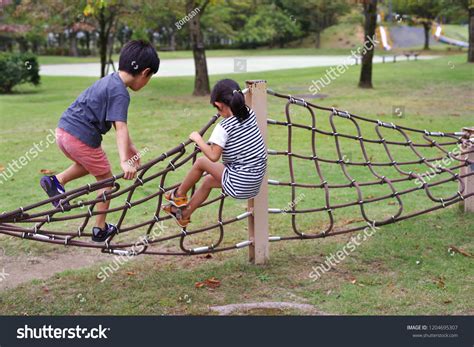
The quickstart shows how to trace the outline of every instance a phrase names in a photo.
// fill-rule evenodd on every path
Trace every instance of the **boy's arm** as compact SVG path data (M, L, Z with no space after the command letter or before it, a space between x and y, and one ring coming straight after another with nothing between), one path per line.
M207 158L213 162L217 162L220 158L222 154L222 147L219 146L214 144L208 145L203 139L201 135L197 132L193 132L189 137L191 140L197 144L203 153Z
M132 143L129 136L128 128L127 123L119 121L114 122L114 126L116 130L116 138L119 155L122 169L124 173L124 179L130 180L135 178L137 170L133 165L129 165L128 161L129 159L129 154L131 150Z

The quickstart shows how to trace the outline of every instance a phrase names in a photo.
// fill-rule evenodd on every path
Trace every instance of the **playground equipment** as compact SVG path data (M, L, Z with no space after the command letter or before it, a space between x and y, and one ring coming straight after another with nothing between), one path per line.
M223 213L228 197L222 194L205 202L201 207L212 206L217 213L217 219L204 227L191 230L183 229L171 235L154 235L153 231L157 224L171 218L160 211L165 191L178 187L179 183L168 184L168 176L187 163L194 162L200 151L189 140L170 150L140 167L137 178L131 186L121 189L120 184L123 174L66 192L60 196L60 205L56 208L50 209L52 198L9 212L0 213L0 233L19 238L61 245L94 248L106 253L132 257L141 254L168 255L192 255L225 251L248 247L250 260L256 264L264 264L269 258L269 242L278 241L318 239L362 230L370 226L376 227L400 221L444 208L461 202L465 211L474 213L474 128L465 128L461 131L452 133L415 129L363 117L333 108L322 107L292 96L278 93L267 88L265 80L247 81L247 87L244 91L248 105L253 108L266 143L270 126L286 129L286 149L268 149L269 156L284 157L288 164L289 181L271 179L272 166L258 196L248 201L248 209L235 217L225 219ZM120 213L116 226L120 232L103 243L89 242L90 233L85 232L92 216L102 213ZM269 235L269 214L278 214L291 219L293 235L289 236ZM247 220L248 226L248 238L234 244L225 244L224 239L226 226ZM423 193L433 205L421 210L405 214L402 198L416 192ZM291 189L291 199L287 209L269 207L269 187ZM328 224L316 232L305 233L298 222L300 216L318 214L327 216ZM359 208L362 226L337 225L335 211L352 207ZM373 219L366 210L370 205L384 200L397 207L397 212L386 218ZM146 216L144 220L128 226L124 222L130 209L138 209L147 201L155 206L153 216ZM324 197L324 205L304 209L298 208L297 188ZM267 96L286 100L284 120L267 119ZM297 179L298 159L312 164L319 179L315 182L301 182ZM209 245L192 248L187 246L187 238L211 231L218 231L217 241ZM307 132L311 140L308 144L311 155L296 152L293 144L296 130ZM341 140L352 141L362 154L363 160L358 162L348 160L341 145ZM333 159L322 156L318 150L318 144L320 140L329 141L333 139L337 157ZM374 177L373 181L360 182L351 176L349 169L356 168L366 168ZM438 197L431 191L436 187L455 182L459 188L449 196ZM353 189L357 197L354 201L346 202L333 201L338 189ZM322 165L340 169L347 181L341 184L331 182L332 176L325 171ZM118 206L103 212L94 210L96 203L106 200L121 201ZM367 149L369 145L379 147L378 151L389 158L389 162L375 161L369 155ZM389 194L377 197L364 194L364 189L380 186L388 188ZM405 148L415 159L408 161L397 161L393 148ZM119 236L146 229L137 242L116 241ZM341 132L336 124L342 121L354 126L355 134ZM304 123L297 122L293 112L293 107L306 113L309 121ZM422 184L398 191L395 184L418 180ZM86 196L110 185L115 187L109 192L88 200ZM170 250L157 247L167 241L177 241L180 250ZM378 172L383 168L390 168L402 178L392 179ZM217 114L200 130L201 136L218 120ZM426 157L419 151L432 149L442 156ZM66 230L51 230L48 226L67 222ZM370 127L375 131L376 138L364 136L364 131ZM404 169L411 166L418 166L426 173L418 173ZM445 159L457 164L447 167L435 163ZM331 130L326 130L319 126L322 119L328 120ZM435 176L446 178L431 182L427 170L431 170ZM392 140L385 135L395 134L404 140ZM413 141L409 135L421 137L420 142ZM154 188L152 192L138 190L146 187ZM454 146L460 147L460 152L450 151ZM69 223L78 223L70 228Z
M440 24L436 24L433 35L437 41L447 44L459 47L468 48L469 46L468 42L466 42L446 37L447 36L442 35L443 30L441 25Z
M378 28L378 37L380 37L380 40L384 50L388 51L392 50L393 45L389 42L391 42L389 35L388 29L381 25L379 25Z

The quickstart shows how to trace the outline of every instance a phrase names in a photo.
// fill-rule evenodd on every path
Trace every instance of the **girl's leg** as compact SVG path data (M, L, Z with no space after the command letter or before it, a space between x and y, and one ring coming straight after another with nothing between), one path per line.
M69 168L62 172L57 175L56 176L56 177L63 187L69 182L89 174L89 172L81 165L77 163L73 163Z
M99 214L98 216L97 214L95 226L100 228L103 229L105 228L106 214ZM101 202L96 204L97 207L97 211L104 211L108 209L110 205L110 200L105 201L107 202ZM109 171L108 173L104 175L96 176L96 180L99 181L112 177L112 172ZM104 188L98 191L98 195L102 195L104 191L109 191L113 188L111 187L104 187Z
M221 163L212 162L212 161L205 157L201 157L197 159L192 168L176 191L176 196L185 196L190 189L199 181L205 171L210 174L217 181L220 183L222 179L222 176L225 166Z
M219 180L210 175L205 177L201 185L196 191L192 197L187 207L188 208L183 209L183 218L188 219L192 214L208 197L212 189L213 188L217 188L221 187L221 180Z

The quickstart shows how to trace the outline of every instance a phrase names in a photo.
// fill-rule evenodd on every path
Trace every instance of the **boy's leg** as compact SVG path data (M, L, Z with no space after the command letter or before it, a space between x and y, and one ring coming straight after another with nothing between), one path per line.
M193 195L187 207L188 208L183 209L183 218L187 219L191 216L194 211L207 199L212 189L213 188L217 188L221 187L221 181L210 175L205 177L202 183Z
M106 214L99 214L98 216L97 214L95 226L100 228L101 229L105 229ZM110 205L110 200L105 201L107 202L100 202L96 204L97 210L98 211L104 211L108 209ZM109 171L109 172L104 175L96 176L95 177L97 181L99 181L113 177L112 172ZM106 191L110 191L113 187L106 187L96 192L100 196Z
M210 174L220 184L225 166L221 163L212 162L212 161L205 157L201 157L197 159L192 168L176 191L176 196L185 196L190 189L199 181L205 171Z
M89 173L83 166L77 163L73 163L69 168L62 172L55 176L63 187L69 182L84 176L88 175Z

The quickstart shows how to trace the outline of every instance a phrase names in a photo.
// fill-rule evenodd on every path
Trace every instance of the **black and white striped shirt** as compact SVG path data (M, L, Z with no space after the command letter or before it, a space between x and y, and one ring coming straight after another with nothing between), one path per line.
M247 119L240 123L235 116L227 117L217 124L208 142L216 144L223 148L222 155L222 160L225 167L222 180L222 187L225 194L238 199L247 199L255 197L258 193L265 174L267 163L267 153L263 138L258 127L256 117L254 111L249 109L250 115Z

